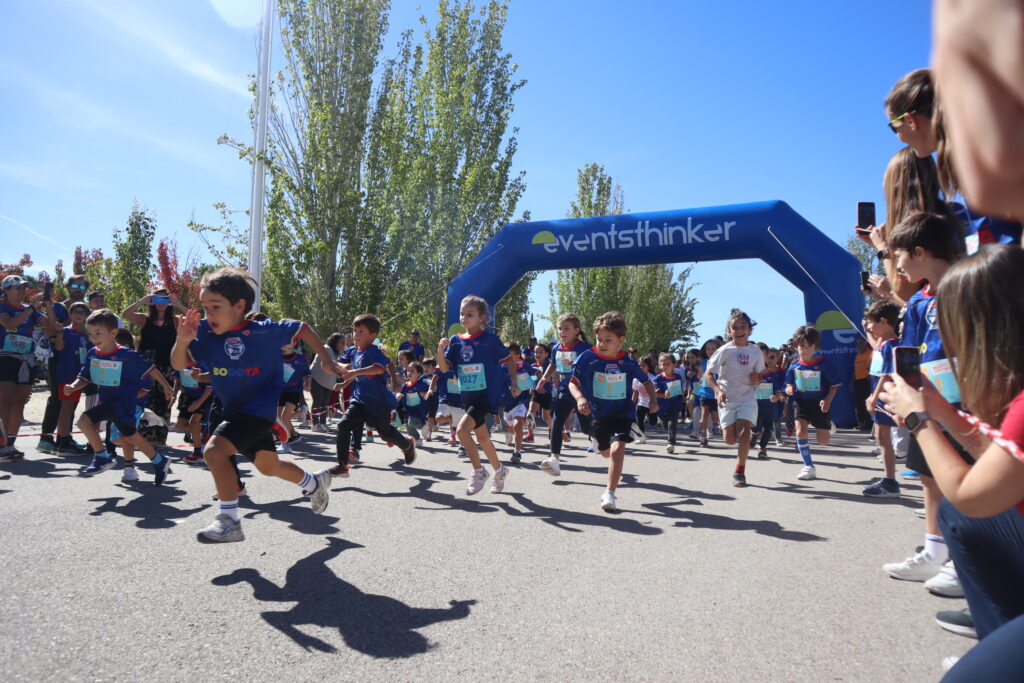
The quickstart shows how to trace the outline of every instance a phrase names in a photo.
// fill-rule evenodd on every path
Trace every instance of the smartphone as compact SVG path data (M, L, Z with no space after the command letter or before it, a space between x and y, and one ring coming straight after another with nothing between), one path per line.
M54 286L53 281L44 283L43 296L43 300L48 301L52 300L52 294Z
M857 205L857 233L866 234L870 232L867 228L876 225L876 219L875 204L872 202L859 202Z
M166 296L155 295L151 297L151 303L155 305L170 305L170 298Z
M867 271L861 271L861 274L862 290L867 291L870 289L870 285L869 281L870 273Z
M916 389L921 388L920 351L918 347L899 346L893 349L893 360L896 373L901 377L911 386Z

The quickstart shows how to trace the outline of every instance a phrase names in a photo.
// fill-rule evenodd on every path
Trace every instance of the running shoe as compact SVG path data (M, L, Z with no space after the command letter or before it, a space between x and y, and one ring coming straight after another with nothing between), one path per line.
M196 464L204 462L204 458L202 454L194 452L190 454L183 458L183 461L188 464Z
M937 575L942 568L942 564L935 563L923 550L899 563L891 563L883 565L883 570L895 579L907 581L925 582Z
M607 512L614 512L618 510L616 497L614 492L607 490L602 494L600 505L601 509Z
M863 495L870 497L887 498L899 497L901 493L900 485L893 479L882 478L862 490Z
M416 445L412 439L408 439L408 447L402 451L404 456L405 462L407 465L411 465L415 462L416 458Z
M241 527L240 521L236 521L232 519L226 514L218 514L210 525L200 530L197 534L197 540L201 543L209 544L216 543L239 542L244 540L244 534Z
M954 566L952 560L948 560L936 575L924 583L924 587L932 593L938 595L946 597L959 598L964 597L964 592L959 580Z
M708 438L701 438L699 446L703 448L709 448Z
M51 454L55 453L57 449L57 445L55 441L52 437L41 437L36 446L36 451L47 454Z
M122 472L122 482L131 483L139 481L139 476L134 464L126 463Z
M904 479L911 480L920 480L920 474L916 471L908 469L900 473L899 476Z
M114 467L115 462L113 457L95 455L91 463L80 470L80 475L87 476L104 472Z
M300 433L296 432L290 436L288 440L288 443L295 443L301 441L301 437Z
M338 478L349 478L349 470L345 465L339 464L332 467L328 470L333 477Z
M82 456L87 454L87 450L78 444L69 439L63 442L58 443L54 452L59 455L74 456Z
M801 470L797 478L799 480L812 480L816 479L816 471L814 465L805 466Z
M314 475L318 485L316 489L311 493L306 495L310 498L312 511L316 514L322 514L328 506L330 492L329 487L332 479L332 475L330 471L326 469L318 472Z
M733 477L733 487L746 487L747 485L745 473L739 472L734 472Z
M522 456L520 451L514 451L510 459L513 464L520 464Z
M359 450L350 448L348 458L348 462L351 464L361 464L361 454Z
M153 465L155 477L155 485L158 486L162 485L166 479L167 475L171 472L170 463L170 459L164 455L161 462L158 465L155 461Z
M509 470L506 466L502 465L499 469L495 471L491 489L490 490L491 493L501 493L504 487L506 478L508 474Z
M540 464L540 468L545 472L553 476L560 476L560 460L552 455L545 459Z
M969 609L961 610L944 610L936 613L936 623L942 628L956 634L971 638L977 639L978 635Z
M766 449L760 449L757 454L757 459L761 460L765 460L769 459L767 454Z
M237 498L239 499L244 497L248 497L247 489L243 486L238 489L237 494ZM215 492L212 496L212 499L219 502L220 498L219 493Z
M922 519L924 519L927 517L926 508L921 507L923 508L918 508L914 510L915 515Z
M282 454L287 454L292 452L291 445L287 442L284 442L277 444L275 449L277 453Z
M670 444L666 446L666 452L670 454L674 454L675 449L674 445Z
M486 468L481 468L473 471L470 482L467 486L467 495L474 495L482 490L489 476Z

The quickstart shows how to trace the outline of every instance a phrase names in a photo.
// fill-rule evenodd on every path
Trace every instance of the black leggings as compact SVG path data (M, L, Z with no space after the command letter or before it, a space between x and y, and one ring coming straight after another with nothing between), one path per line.
M676 443L679 414L679 408L664 410L659 409L656 415L660 417L663 427L667 428L668 432L668 444L674 446Z
M323 386L314 379L310 385L312 400L311 412L313 424L326 424L329 399L332 390Z
M646 436L646 422L649 412L649 407L637 404L636 409L636 422L641 432Z
M755 433L759 433L760 437L760 449L763 450L767 447L768 442L774 428L774 404L769 403L767 407L760 405L761 401L759 401L759 407L757 421L755 427Z
M403 450L409 449L410 441L391 424L390 411L379 413L369 413L361 403L351 402L345 412L338 425L336 453L339 464L347 466L348 454L354 433L362 431L364 424L377 431L381 438Z
M565 422L576 409L576 401L569 390L559 388L557 395L553 403L552 418L549 428L551 454L560 455L563 441L562 436ZM591 420L589 416L577 414L581 430L588 437L591 433Z

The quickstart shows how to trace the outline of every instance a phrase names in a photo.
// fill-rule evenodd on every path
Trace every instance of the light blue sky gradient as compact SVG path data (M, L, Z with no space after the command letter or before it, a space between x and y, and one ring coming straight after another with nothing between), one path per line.
M881 174L900 143L886 127L882 102L891 85L904 73L929 63L930 3L920 0L903 3L638 2L521 0L511 4L505 42L528 83L519 93L512 123L520 128L515 168L527 171L527 191L519 207L539 219L563 217L575 192L576 169L588 162L601 163L623 186L628 210L647 211L782 199L835 240L844 244L854 222L856 201L877 201L882 216ZM129 2L51 0L43 3L7 3L0 31L0 122L5 133L0 165L0 262L31 253L38 268L51 270L58 257L69 263L74 245L110 250L112 228L123 224L135 198L158 218L159 236L176 236L184 253L204 250L185 225L192 215L204 222L217 223L214 201L247 209L251 174L232 149L215 144L222 132L248 140L246 74L255 71L255 24L232 26L223 19L232 6L250 19L259 15L259 0L218 0L222 13L206 0ZM701 337L721 333L729 308L743 306L759 324L754 337L780 343L804 320L802 295L759 260L698 264L694 271ZM418 2L395 1L386 53L392 54L399 31L416 25ZM534 311L547 314L547 275L533 291Z

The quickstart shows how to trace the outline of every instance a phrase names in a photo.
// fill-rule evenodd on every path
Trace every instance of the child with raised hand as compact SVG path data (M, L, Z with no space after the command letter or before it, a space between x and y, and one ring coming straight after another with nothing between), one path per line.
M716 395L725 443L737 446L737 463L733 478L733 486L746 487L745 467L750 444L750 430L757 419L758 409L756 388L761 382L761 373L765 368L764 355L759 348L749 343L749 337L756 323L742 310L734 307L727 322L726 332L733 339L719 348L709 361L705 374L705 379Z
M138 433L136 426L136 403L139 392L143 389L147 377L163 377L153 363L134 350L117 344L118 319L108 308L91 312L86 321L89 339L94 345L87 353L78 378L72 383L64 386L63 393L69 397L91 383L98 387L100 404L84 412L78 421L78 425L87 439L95 455L92 462L81 471L84 476L105 471L114 466L114 458L106 452L98 427L100 423L108 421L118 428L124 442L142 451L153 463L156 485L162 485L171 467L166 454L158 451Z
M337 465L329 470L330 475L337 477L347 477L351 443L354 434L364 426L376 430L386 443L397 446L403 453L406 464L411 465L416 459L415 443L401 434L391 422L391 413L399 405L390 383L389 360L379 346L374 344L382 325L374 314L361 314L353 320L353 335L354 345L345 350L339 360L341 364L341 374L345 386L354 385L349 405L338 424L336 448Z
M778 444L780 429L776 420L776 413L778 405L784 401L785 374L779 367L779 351L774 348L769 348L766 344L762 350L765 366L761 374L761 382L756 386L758 409L758 414L755 432L751 440L751 446L755 445L757 438L760 442L757 459L767 459L767 445L774 428L776 437L776 444Z
M661 373L654 378L653 382L656 392L658 411L653 411L658 414L664 427L668 432L668 442L665 450L670 454L674 453L677 437L677 431L679 415L682 408L684 379L677 370L675 356L670 353L662 353L659 358Z
M872 392L866 400L866 407L875 425L875 435L882 454L884 470L884 477L863 490L863 495L871 497L899 497L901 490L895 478L896 456L892 440L892 428L896 426L894 421L878 402L878 398L893 372L893 349L900 344L896 331L899 325L899 310L897 306L887 301L879 301L872 305L864 314L865 330L869 336L876 340L876 345L872 352L869 371L872 385Z
M646 444L646 423L647 417L650 413L651 400L652 396L645 389L646 382L635 377L632 382L632 401L635 407L636 417L636 427L639 432L638 443ZM644 356L639 361L640 368L646 374L648 381L653 381L654 374L648 357Z
M631 440L630 433L636 414L629 389L632 380L640 381L648 396L655 395L655 386L636 362L621 350L627 330L625 319L621 313L613 311L601 315L594 321L595 346L581 353L574 362L570 390L577 403L577 411L582 415L593 415L592 437L597 451L609 461L607 488L601 499L601 508L609 513L617 510L616 490L622 474L626 444ZM651 411L655 413L659 410L657 402L652 402Z
M713 426L719 419L719 409L715 395L705 377L707 366L710 359L718 349L719 345L716 339L709 339L701 347L701 358L699 362L700 382L696 393L700 400L701 411L700 420L700 447L708 448L708 443Z
M425 427L427 415L426 408L426 398L429 387L423 379L424 369L422 364L414 362L408 365L406 379L401 388L396 394L396 399L405 406L406 424L409 436L416 445L423 446L423 440L420 431Z
M572 367L578 355L589 347L581 338L581 323L579 317L572 313L564 313L557 319L559 342L554 345L551 352L552 362L539 381L540 385L557 375L558 379L557 390L553 397L553 410L549 426L551 455L540 463L541 469L553 476L560 476L560 457L563 441L569 441L569 433L563 430L566 422L571 416L577 405L569 389L569 383L572 376ZM584 432L589 434L590 430L589 417L585 415L579 415L580 425Z
M818 445L829 445L832 425L829 415L831 403L841 384L826 366L822 355L818 354L821 340L820 332L813 325L804 325L797 329L794 338L799 357L788 369L786 375L786 394L795 398L795 424L796 447L804 464L797 478L801 480L812 480L816 478L816 470L811 454L808 425L815 427Z
M536 387L536 378L539 373L538 369L532 365L524 361L520 354L520 347L517 343L513 343L508 346L508 350L512 357L516 368L516 381L520 392L518 396L512 396L510 386L502 398L503 419L506 429L506 442L513 446L512 463L517 464L521 462L522 454L523 431L527 413L527 404L530 398L531 392Z
M291 453L291 443L297 442L300 438L292 423L292 417L298 407L305 402L304 392L310 388L311 372L307 361L302 353L298 353L293 343L282 346L282 367L284 384L278 400L278 421L283 424L287 433L287 438L281 440L276 449L278 453Z
M343 373L315 331L301 321L259 321L245 320L255 301L254 281L247 272L233 268L224 268L204 275L200 285L200 300L205 311L205 319L194 308L181 317L171 355L172 366L179 371L198 364L210 369L211 384L222 408L222 419L204 448L204 456L215 482L219 499L219 511L213 523L198 532L197 539L203 543L243 541L244 537L238 515L238 480L229 459L235 452L245 455L264 476L275 476L296 484L309 499L314 513L321 514L329 503L330 472L326 470L311 475L289 461L281 460L275 450L272 434L283 377L281 347L301 341L316 350L325 369L339 375Z
M473 473L467 488L467 495L473 495L481 491L490 474L482 465L474 438L474 434L494 470L494 480L490 491L497 494L503 490L509 469L500 463L486 424L487 415L498 413L505 382L500 373L500 366L505 365L513 396L519 396L515 365L511 356L499 338L485 327L488 319L488 307L485 299L470 295L460 301L460 322L467 331L439 341L437 352L439 370L446 373L450 367L457 371L463 407L466 413L458 423L457 436L473 466Z

